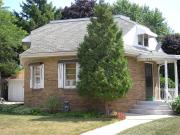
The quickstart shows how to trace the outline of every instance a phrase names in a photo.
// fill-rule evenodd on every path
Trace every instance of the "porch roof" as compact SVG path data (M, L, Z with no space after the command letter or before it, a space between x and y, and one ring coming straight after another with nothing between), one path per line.
M165 61L163 60L166 60L170 62L177 60L179 60L180 59L180 55L173 55L167 54L162 50L160 45L159 44L156 48L156 50L148 50L147 48L139 46L134 46L126 45L125 47L125 51L126 55L128 55L138 57L136 58L140 61L154 61L158 63L161 63Z

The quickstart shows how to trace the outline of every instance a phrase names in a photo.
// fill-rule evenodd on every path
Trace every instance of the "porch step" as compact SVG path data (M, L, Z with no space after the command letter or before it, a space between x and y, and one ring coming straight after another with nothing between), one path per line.
M172 109L168 106L170 105L134 105L132 109L147 109L151 110L149 109L156 110L156 109L159 110L167 110Z
M167 103L160 101L138 101L137 104L142 105L167 105Z
M172 115L173 113L173 111L171 110L161 110L153 109L155 110L149 109L129 109L129 112L132 113L138 114L151 115Z
M136 105L134 105L131 109L130 108L128 112L131 113L139 114L150 115L169 115L173 114L173 112L168 104L160 101L138 101Z

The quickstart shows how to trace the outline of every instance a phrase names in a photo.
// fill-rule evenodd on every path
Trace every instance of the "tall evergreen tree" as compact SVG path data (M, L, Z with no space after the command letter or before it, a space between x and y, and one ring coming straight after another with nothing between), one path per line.
M52 3L47 3L47 0L26 0L26 2L23 2L22 5L20 5L22 9L22 12L19 13L15 11L16 12L14 12L19 21L18 20L17 25L21 27L28 32L41 26L48 23L49 21L54 19L56 14L57 14L55 7L53 7Z
M81 96L89 97L92 99L96 99L104 101L107 115L109 113L109 109L108 105L109 101L115 100L124 96L129 89L131 85L131 81L127 65L127 61L124 55L123 43L122 36L122 32L114 21L111 10L107 4L100 2L95 8L94 13L95 17L91 18L91 23L87 26L88 34L84 37L84 41L80 44L80 48L78 50L78 56L80 64L80 80L77 85Z
M21 45L21 41L24 36L25 36L26 32L19 28L14 24L16 21L15 16L13 16L13 14L5 8L2 8L0 5L0 72L3 78L4 77L5 77L15 73L15 72L18 68L19 60L19 52L20 54L23 50Z

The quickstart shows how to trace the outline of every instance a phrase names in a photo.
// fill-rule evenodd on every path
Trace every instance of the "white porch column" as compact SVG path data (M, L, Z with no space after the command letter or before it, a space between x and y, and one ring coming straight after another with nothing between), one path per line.
M168 100L168 94L167 96L168 92L168 68L167 61L166 59L164 64L165 70L165 96L167 102Z
M174 61L174 66L175 80L175 97L179 96L178 95L178 74L177 65L177 61Z

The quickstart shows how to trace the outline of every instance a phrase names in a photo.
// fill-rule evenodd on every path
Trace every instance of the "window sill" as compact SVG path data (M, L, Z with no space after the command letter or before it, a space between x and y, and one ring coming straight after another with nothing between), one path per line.
M77 90L77 87L72 88L74 87L69 88L71 87L67 88L57 88L60 90L66 91L70 91L73 90L71 91Z
M76 89L76 87L65 87L62 89Z
M35 91L39 91L45 89L43 88L31 88L31 90Z
M136 47L144 48L149 50L149 46L137 45L133 45Z

